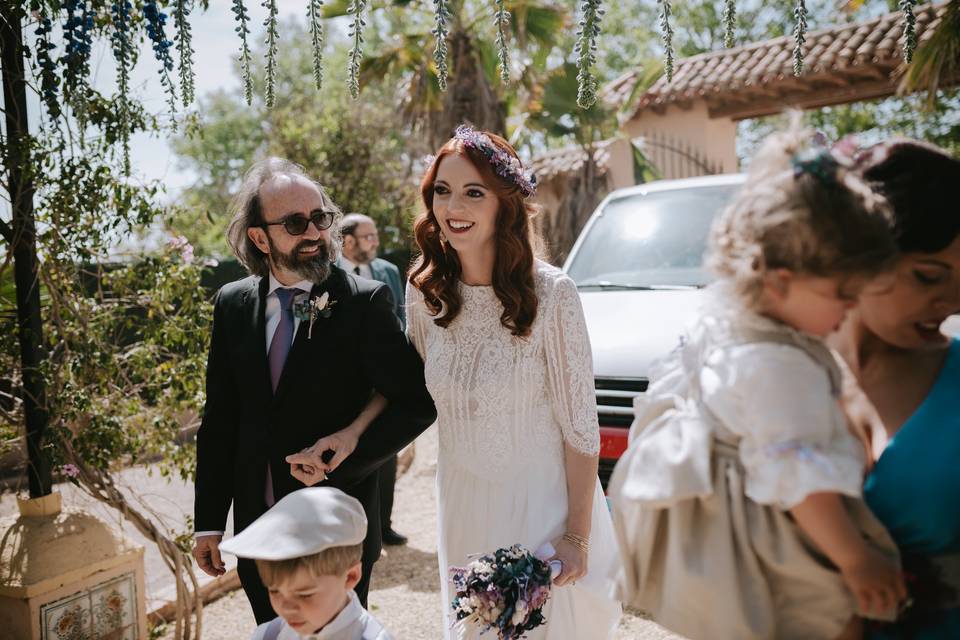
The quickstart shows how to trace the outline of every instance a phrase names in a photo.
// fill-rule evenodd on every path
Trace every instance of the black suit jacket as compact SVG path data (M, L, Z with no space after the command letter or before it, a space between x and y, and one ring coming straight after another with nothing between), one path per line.
M250 277L224 286L216 296L206 383L206 405L197 437L197 463L195 489L195 531L224 530L231 502L234 507L234 531L242 530L266 510L264 495L267 460L271 463L274 493L276 500L304 486L291 476L284 458L347 426L362 410L374 388L388 399L388 407L371 425L352 454L326 481L361 500L373 525L376 518L376 470L383 462L416 437L436 418L436 410L425 386L422 360L405 336L394 313L390 289L380 282L359 278L334 266L330 278L313 289L313 296L327 292L334 303L330 317L316 319L310 339L306 320L300 322L275 395L271 390L265 336L265 305L269 279Z

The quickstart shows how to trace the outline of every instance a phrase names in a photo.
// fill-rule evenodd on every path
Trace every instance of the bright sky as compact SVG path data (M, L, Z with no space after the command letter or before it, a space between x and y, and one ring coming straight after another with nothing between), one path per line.
M196 97L220 88L233 89L240 84L232 66L239 55L240 39L234 31L236 23L228 1L213 0L207 12L195 11L191 18L193 38ZM142 178L163 180L169 198L189 184L192 177L177 170L175 158L166 140L139 134L131 140L131 157L134 173ZM149 112L163 115L169 112L158 71L159 67L149 43L145 43L141 48L139 59L131 78L135 95L141 99ZM113 91L116 84L116 71L112 54L104 41L94 53L95 63L92 70L95 86L103 90ZM302 0L279 0L280 46L285 46L282 24L292 16L305 23L306 3ZM263 25L267 12L260 2L250 1L245 3L250 15L250 28L249 41L252 49L256 39L262 37ZM168 40L175 40L172 15L166 25ZM175 82L179 86L178 77L174 74ZM175 62L179 59L174 50Z

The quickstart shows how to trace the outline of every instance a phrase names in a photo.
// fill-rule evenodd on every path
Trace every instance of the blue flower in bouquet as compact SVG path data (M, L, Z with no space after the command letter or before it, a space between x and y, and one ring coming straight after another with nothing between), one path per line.
M466 621L481 625L484 631L495 628L500 640L516 640L523 637L525 633L545 623L542 608L549 598L552 582L550 565L519 545L514 545L477 558L466 567L450 569L455 591L452 607L458 621Z

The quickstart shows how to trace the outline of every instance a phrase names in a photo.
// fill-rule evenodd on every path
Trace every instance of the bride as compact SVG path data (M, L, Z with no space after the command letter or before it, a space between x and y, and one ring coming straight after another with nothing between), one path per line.
M563 566L544 612L547 622L527 636L538 640L610 638L620 615L620 604L609 597L606 580L616 559L615 537L597 474L599 438L589 339L575 285L563 272L534 258L535 231L532 226L534 181L525 174L514 149L501 137L461 126L432 162L420 187L424 210L415 223L415 237L421 252L413 267L407 293L410 338L425 361L426 381L437 407L440 446L438 465L439 561L446 637L477 638L480 629L452 623L449 567L467 565L473 555L520 543L532 551L551 541Z

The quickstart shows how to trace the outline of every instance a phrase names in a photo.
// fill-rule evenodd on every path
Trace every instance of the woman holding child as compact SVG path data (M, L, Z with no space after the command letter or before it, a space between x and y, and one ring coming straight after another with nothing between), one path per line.
M898 228L899 257L890 286L866 290L834 341L875 410L873 449L874 467L865 484L865 496L868 504L890 532L901 551L913 602L895 624L870 628L870 638L913 638L919 640L960 638L960 364L960 338L951 340L940 332L945 318L960 311L960 214L955 193L960 180L960 163L932 145L910 140L897 140L872 147L860 160L862 175L891 202Z
M860 638L864 630L859 615L892 616L906 593L892 541L861 500L868 443L852 432L840 403L841 372L822 340L837 329L863 289L889 267L896 254L886 202L807 132L796 128L770 137L752 162L746 184L713 227L708 262L718 279L702 316L637 405L638 419L631 431L631 445L609 486L625 570L620 582L626 601L650 612L658 622L691 638Z

